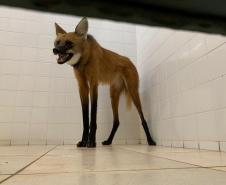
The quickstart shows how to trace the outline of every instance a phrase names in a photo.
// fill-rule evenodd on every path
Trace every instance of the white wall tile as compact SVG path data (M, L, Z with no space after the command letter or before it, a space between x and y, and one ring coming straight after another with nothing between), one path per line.
M16 101L15 105L18 106L32 106L33 97L33 93L32 92L24 91L18 91L16 94Z
M49 104L49 93L47 92L34 92L33 97L33 106L40 107L47 107Z
M5 60L1 60L0 63L1 63L1 67L0 71L2 75L18 75L20 70L20 65L18 61Z
M50 74L51 69L51 65L52 64L48 63L37 62L36 65L35 73L34 74L38 76L44 76L49 77L51 73Z
M32 110L31 119L31 123L38 123L45 124L47 123L48 113L48 108L44 107L33 107Z
M14 111L14 107L9 107L1 106L0 109L0 122L3 123L8 123L12 121L12 119Z
M0 20L0 29L3 30L7 30L9 26L9 18L6 17L6 18L1 17Z
M20 61L20 71L19 71L21 75L31 75L35 74L36 69L35 62L30 62L32 61L28 62L24 62L24 60Z
M65 107L66 105L66 94L64 93L52 93L50 94L49 95L49 102L50 106L55 107Z
M215 121L215 125L217 133L217 141L226 141L226 124L225 126L226 118L226 112L225 108L223 109L221 109L214 111Z
M195 149L199 149L199 143L196 141L184 141L184 148Z
M63 78L54 78L56 79L51 79L50 84L50 91L53 92L65 92L66 88L66 86L65 79Z
M17 89L22 91L22 90L26 91L33 90L34 82L34 80L32 76L28 75L29 76L20 76L18 82L18 87Z
M47 125L45 124L31 124L30 129L29 144L46 144L47 129Z
M190 141L192 140L197 141L198 137L198 130L197 130L198 128L196 119L195 115L191 114L193 115L186 116L181 118L181 121L183 125L183 137L185 141Z
M215 122L216 124L214 117L214 112L212 111L208 112L207 112L199 114L197 116L198 134L199 140L206 140L210 141L218 139L217 138L217 128Z
M209 141L200 141L199 146L200 144L200 149L204 149L209 150L219 151L219 142Z
M220 142L220 151L225 152L226 152L226 142Z
M31 117L31 108L23 107L16 107L14 113L13 118L13 122L18 123L27 123L27 125L30 121Z
M16 93L15 91L11 91L1 90L0 93L0 106L11 106L15 105Z
M6 141L10 141L11 139L12 134L11 133L12 125L7 123L0 123L0 142Z
M0 77L0 89L7 90L15 90L17 89L18 77L19 76L13 75L3 75L1 76Z
M48 91L50 87L50 78L48 77L43 77L37 76L34 81L34 91Z
M57 124L49 124L47 128L47 144L63 144L63 140L64 136L63 138L64 134L63 125Z
M71 143L69 144L74 144L78 142L78 140L79 142L82 136L82 124L66 124L64 128L64 144Z
M12 142L10 142L14 145L21 145L28 144L29 132L29 124L15 124L13 125L12 126Z

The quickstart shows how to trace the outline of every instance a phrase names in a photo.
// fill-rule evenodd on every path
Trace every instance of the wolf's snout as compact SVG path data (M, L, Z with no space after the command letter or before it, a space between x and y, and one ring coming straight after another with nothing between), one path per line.
M55 55L59 54L59 50L57 48L53 48L53 52Z

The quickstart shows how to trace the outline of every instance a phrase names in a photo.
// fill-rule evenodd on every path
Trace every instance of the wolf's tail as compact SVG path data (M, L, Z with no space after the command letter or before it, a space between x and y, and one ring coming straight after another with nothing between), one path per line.
M125 91L126 101L126 106L129 111L131 108L132 101L131 96L129 92L125 86L124 93Z

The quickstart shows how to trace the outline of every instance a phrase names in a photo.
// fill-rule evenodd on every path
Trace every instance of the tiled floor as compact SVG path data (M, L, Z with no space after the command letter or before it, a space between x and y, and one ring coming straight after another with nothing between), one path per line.
M153 147L142 145L114 145L111 147L98 147L95 149L78 149L74 146L18 146L0 147L0 184L7 185L96 185L226 185L226 153L222 153L207 151L203 151L175 148Z

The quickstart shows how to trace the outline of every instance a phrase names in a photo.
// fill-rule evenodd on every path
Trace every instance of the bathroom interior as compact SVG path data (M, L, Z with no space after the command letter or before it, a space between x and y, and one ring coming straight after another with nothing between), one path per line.
M226 179L226 37L221 34L214 34L195 31L174 29L165 27L137 24L98 18L88 17L89 25L88 33L93 35L100 45L129 58L137 68L139 74L140 84L139 90L144 114L147 120L150 131L157 145L149 146L137 112L133 105L128 111L125 96L120 97L119 113L120 125L112 146L102 146L101 142L107 138L112 128L113 119L108 86L103 85L99 86L97 117L97 148L76 148L76 143L80 140L82 133L82 113L78 85L71 66L65 65L58 65L52 51L56 36L54 24L56 22L67 31L72 32L82 17L57 13L44 12L5 6L0 6L0 153L0 184L7 185L59 185L101 185L105 184L112 185L186 185L226 185Z

